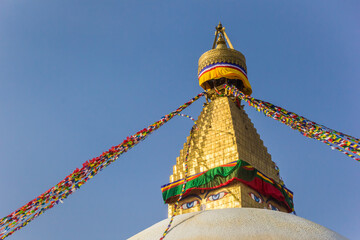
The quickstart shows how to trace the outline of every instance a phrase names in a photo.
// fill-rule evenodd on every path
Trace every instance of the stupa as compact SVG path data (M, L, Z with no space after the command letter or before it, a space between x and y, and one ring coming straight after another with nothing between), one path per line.
M284 184L279 174L279 169L273 161L264 144L240 102L231 97L224 88L224 84L231 85L248 95L253 92L247 76L247 69L245 57L242 53L234 49L223 27L220 22L216 28L215 37L212 49L206 52L200 57L198 71L199 85L206 90L207 101L190 134L173 167L173 173L170 177L170 183L162 187L164 202L168 204L168 214L169 218L176 213L172 226L166 235L166 239L302 239L346 239L340 235L322 226L291 214L294 210L293 194ZM159 239L169 223L169 219L165 219L129 239Z

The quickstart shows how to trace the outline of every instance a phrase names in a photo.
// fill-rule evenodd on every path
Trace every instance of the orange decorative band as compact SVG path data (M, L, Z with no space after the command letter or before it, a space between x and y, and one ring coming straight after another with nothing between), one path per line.
M212 64L205 67L200 71L198 75L199 83L201 85L207 81L217 79L223 78L232 79L238 79L242 81L246 89L252 89L248 80L246 71L242 67L235 64L227 63L214 63L216 64Z
M222 67L226 67L235 69L241 72L246 76L247 74L245 69L238 65L229 63L213 63L215 64L211 64L205 67L199 72L198 77L200 78L203 74L216 68Z

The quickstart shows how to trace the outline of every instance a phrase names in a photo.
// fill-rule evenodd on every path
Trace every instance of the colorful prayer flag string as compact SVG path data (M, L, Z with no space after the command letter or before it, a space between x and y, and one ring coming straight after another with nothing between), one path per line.
M188 102L182 105L177 109L169 114L164 116L158 121L146 128L127 138L120 144L111 148L97 157L85 162L81 168L75 170L63 180L53 187L28 203L7 216L0 219L0 239L4 239L28 224L31 221L64 200L100 171L112 163L122 154L126 152L143 140L151 133L159 128L175 116L178 115L184 116L195 121L193 117L179 113L205 94L204 92L199 94ZM311 121L303 117L267 102L247 96L235 88L224 85L224 88L231 94L237 98L246 102L257 110L262 112L267 116L279 121L302 133L304 136L318 140L360 162L360 158L352 154L360 155L360 141L359 139L326 127ZM182 197L185 187L187 179L187 161L190 145L190 140L185 161L185 178L181 194L174 207L174 211L170 222L161 239L165 237L172 224L178 204ZM196 123L191 131L195 130ZM216 92L220 95L216 88Z
M185 164L185 174L182 189L180 194L174 206L173 212L169 223L162 236L159 240L163 240L167 234L171 226L173 221L176 214L179 203L182 198L185 191L186 184L188 180L188 167L187 162L188 164L188 158L190 150L190 146L192 137L192 135L195 129L197 129L197 127L196 123L195 123L190 132L190 137L188 141L187 148L187 152L186 152L184 164Z
M169 114L164 116L158 121L144 129L131 136L126 138L122 143L109 149L108 151L104 152L99 156L83 163L83 167L75 170L63 180L47 191L20 208L0 220L0 239L3 239L11 235L16 231L27 225L31 221L59 203L62 203L69 195L73 193L89 180L95 176L98 172L112 163L122 154L126 152L143 140L151 133L159 128L167 122L205 94L204 92L199 94L186 103L182 105L177 109Z
M194 121L195 122L197 121L192 117L189 115L183 114L179 114L177 115L182 116L190 119Z
M221 97L225 96L223 95L225 94L222 94L218 91L216 87L214 87L215 92Z
M360 162L360 158L352 154L360 155L360 141L359 139L343 133L339 132L316 123L294 113L286 110L282 108L261 100L250 97L241 92L233 86L224 85L224 87L230 94L239 99L247 102L250 106L254 107L257 111L262 112L267 116L279 121L287 125L293 129L297 130L304 136L318 140L324 143L354 159Z

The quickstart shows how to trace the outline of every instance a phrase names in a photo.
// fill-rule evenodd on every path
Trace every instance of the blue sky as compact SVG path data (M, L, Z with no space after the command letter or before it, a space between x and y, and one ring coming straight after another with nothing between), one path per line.
M201 54L211 48L215 26L221 20L235 48L246 56L249 80L253 88L253 96L283 107L321 124L356 137L360 136L359 118L360 40L359 2L355 1L254 1L176 1L34 1L2 0L0 4L0 186L0 215L5 216L53 186L87 160L120 143L126 137L156 121L201 91L197 81L197 61ZM61 204L32 222L8 239L125 239L167 217L167 208L162 202L160 186L166 183L192 124L188 118L175 118L99 174ZM280 168L280 173L286 184L294 193L295 208L298 215L327 227L351 239L359 236L360 212L358 182L360 163L315 140L305 138L298 133L246 106L246 110L273 158ZM202 99L185 111L196 118L202 109Z

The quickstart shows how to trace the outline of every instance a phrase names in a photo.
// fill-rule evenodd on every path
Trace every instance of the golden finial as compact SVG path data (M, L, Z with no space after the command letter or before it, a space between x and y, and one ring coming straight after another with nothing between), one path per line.
M225 40L222 35L223 34L219 34L218 41L217 39L216 45L216 49L223 48L227 48Z
M222 26L221 21L220 20L219 23L217 27L216 28L215 26L216 30L221 31L223 27Z
M230 49L234 49L233 45L232 44L225 31L225 27L222 26L221 22L219 22L218 26L215 27L216 31L215 32L215 38L214 40L212 49L216 49L215 48L217 45L218 44L216 40L217 40L217 39L219 35L219 39L221 37L225 37L226 40L229 45Z

